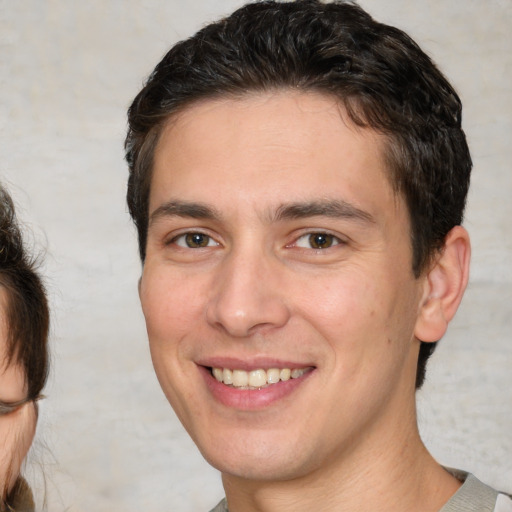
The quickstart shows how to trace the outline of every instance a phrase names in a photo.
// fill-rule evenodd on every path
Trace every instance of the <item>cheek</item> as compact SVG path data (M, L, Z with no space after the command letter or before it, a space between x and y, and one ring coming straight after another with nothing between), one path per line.
M189 285L185 285L180 279L161 270L154 272L148 265L144 270L140 283L139 294L147 330L152 361L157 377L166 396L180 418L184 417L189 391L181 385L187 381L183 366L183 340L190 331L191 326L195 325L194 317L197 317L196 308L194 301L195 294Z
M13 402L21 400L25 398L27 392L27 388L24 371L21 366L16 364L0 370L0 384L1 394L0 399L6 402Z
M360 271L344 272L340 271L324 278L299 286L294 295L297 299L297 303L302 315L320 331L329 333L328 338L347 337L349 333L354 334L371 328L375 324L383 324L387 315L386 306L382 299L382 295L375 285L378 280L370 280Z
M150 341L153 344L173 342L180 339L197 323L201 315L204 294L199 286L190 279L173 272L153 272L149 269L144 271L140 286L140 298Z
M361 268L352 267L349 272L337 272L328 279L316 281L314 286L296 288L297 305L300 310L300 314L328 344L331 355L329 363L338 368L336 374L347 380L354 379L357 374L375 375L376 380L382 372L391 371L403 358L414 331L415 314L411 304L416 300L413 286L408 282L398 280L392 281L387 273L368 272Z
M7 482L7 486L10 490L18 478L21 465L31 445L35 432L37 417L34 403L28 403L15 412L0 418L0 461L0 486Z

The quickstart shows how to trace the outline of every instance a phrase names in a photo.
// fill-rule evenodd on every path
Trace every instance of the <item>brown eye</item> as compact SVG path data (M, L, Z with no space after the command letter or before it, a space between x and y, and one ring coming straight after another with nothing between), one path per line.
M326 249L336 244L336 240L334 236L326 233L315 233L308 235L308 241L311 248L318 249Z
M198 248L207 247L210 243L210 237L202 233L187 233L185 236L185 242L188 248Z
M339 238L331 234L323 232L316 232L312 233L309 233L302 236L297 239L294 245L301 248L308 249L314 249L319 250L328 249L341 243Z
M203 233L199 232L189 232L176 237L172 241L172 243L180 247L196 249L197 248L213 247L218 245L213 238Z

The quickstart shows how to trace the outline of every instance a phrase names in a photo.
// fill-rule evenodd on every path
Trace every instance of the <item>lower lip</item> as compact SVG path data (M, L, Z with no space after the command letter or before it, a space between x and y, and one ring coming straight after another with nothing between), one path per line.
M295 392L315 371L309 371L299 378L279 382L260 389L240 389L226 385L218 381L212 376L209 368L204 367L200 367L202 373L209 390L215 399L222 404L228 407L240 410L250 411L263 409L270 406Z

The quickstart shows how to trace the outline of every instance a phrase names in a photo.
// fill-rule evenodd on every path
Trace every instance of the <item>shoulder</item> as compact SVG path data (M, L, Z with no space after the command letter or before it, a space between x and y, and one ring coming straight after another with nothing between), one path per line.
M229 512L227 507L227 503L225 498L218 503L216 507L215 507L209 512Z
M461 481L462 485L459 489L439 512L512 512L512 501L509 496L501 493L477 479L475 476L461 471L451 469L448 471Z

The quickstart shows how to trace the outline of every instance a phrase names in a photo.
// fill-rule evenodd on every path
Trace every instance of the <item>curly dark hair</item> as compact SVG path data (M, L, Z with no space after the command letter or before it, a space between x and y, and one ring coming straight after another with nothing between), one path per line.
M384 155L393 189L405 198L410 217L414 276L419 277L442 247L449 230L462 222L472 165L470 154L461 125L461 101L451 85L431 60L406 33L396 28L377 22L360 7L350 2L310 0L298 0L291 2L264 1L247 4L226 18L208 25L192 37L175 45L158 64L129 108L128 115L129 128L125 143L126 158L129 168L127 199L129 210L138 230L140 258L144 262L148 223L148 205L154 151L163 127L170 116L199 100L224 96L239 97L251 92L284 89L319 92L336 98L356 125L373 129L386 136L387 146ZM435 343L421 343L416 386L423 384L426 361L435 348Z

